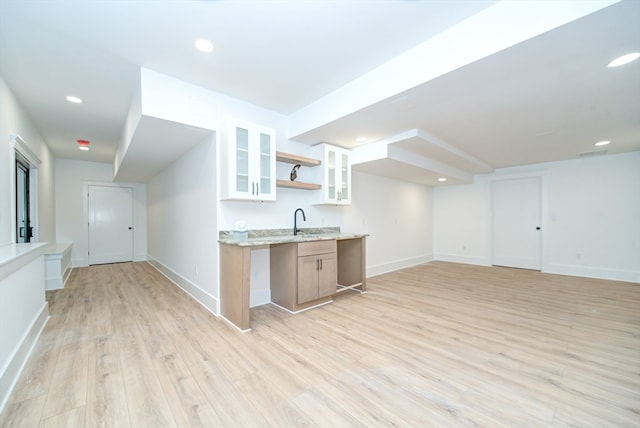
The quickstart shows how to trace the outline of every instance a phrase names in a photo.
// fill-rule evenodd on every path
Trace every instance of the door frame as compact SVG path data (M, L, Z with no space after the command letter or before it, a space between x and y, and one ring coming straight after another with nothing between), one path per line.
M134 249L135 235L133 206L134 206L134 186L114 186L88 185L87 204L87 212L89 217L89 221L87 224L88 248L88 265L92 265L134 261ZM100 192L114 192L126 194L131 198L126 198L130 209L127 215L127 218L130 214L130 221L127 221L128 227L131 232L130 250L127 251L127 255L126 260L115 260L96 262L96 254L91 254L92 237L91 228L92 224L95 224L95 218L92 218L92 210L91 212L92 199L90 198L92 190L95 192L98 188ZM95 205L95 193L94 194L93 202ZM93 257L95 263L91 263ZM95 211L96 206L92 205ZM129 252L130 251L130 260L129 257Z
M489 220L489 228L490 232L489 243L490 246L489 251L490 257L489 264L493 267L495 259L495 246L494 240L495 232L494 228L493 195L493 182L514 180L532 178L538 178L540 181L540 228L540 272L545 272L547 263L546 260L546 255L549 254L547 246L546 231L548 227L548 206L547 197L548 193L547 184L547 173L543 171L535 171L528 173L512 174L496 175L488 180L489 188L488 186L489 209L490 213Z
M144 207L140 207L140 184L130 183L120 183L92 181L82 180L82 185L83 191L82 195L83 217L83 241L85 250L84 254L80 254L74 263L74 267L83 266L89 266L89 259L88 255L89 247L89 205L88 200L89 186L117 187L122 188L131 188L133 197L132 205L133 215L133 261L147 261L146 244L140 241L146 240L146 222L141 221L140 217L145 215Z
M31 150L20 136L16 134L10 134L10 172L9 170L10 177L11 221L11 242L16 244L17 228L16 183L16 153L21 157L28 162L30 187L29 192L29 216L33 230L33 234L30 241L31 243L39 242L38 194L38 169L41 161L37 155Z

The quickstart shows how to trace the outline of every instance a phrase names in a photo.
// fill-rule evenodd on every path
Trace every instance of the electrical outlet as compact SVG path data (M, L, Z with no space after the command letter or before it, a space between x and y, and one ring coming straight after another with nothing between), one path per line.
M198 266L196 263L194 266L194 272L197 277L199 273Z

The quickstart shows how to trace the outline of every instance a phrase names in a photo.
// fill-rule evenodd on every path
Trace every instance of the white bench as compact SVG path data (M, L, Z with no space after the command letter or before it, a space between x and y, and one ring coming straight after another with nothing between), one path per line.
M54 290L63 288L71 272L71 254L72 244L67 243L65 244L52 244L47 247L44 257L45 263L46 290Z

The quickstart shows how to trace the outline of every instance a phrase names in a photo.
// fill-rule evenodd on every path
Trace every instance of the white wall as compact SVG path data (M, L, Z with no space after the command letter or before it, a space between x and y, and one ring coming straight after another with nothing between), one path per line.
M146 260L147 249L146 245L147 237L146 214L146 184L112 183L113 169L112 164L61 159L57 159L55 179L56 195L55 209L56 215L56 234L59 243L72 243L72 265L76 267L88 265L88 233L87 202L87 186L91 184L114 185L129 187L133 187L134 207L134 261Z
M490 183L477 178L475 184L441 187L434 188L434 259L472 264L490 265L491 245L491 202Z
M45 298L45 290L43 244L32 244L37 250L29 250L28 259L25 255L0 268L0 413L38 337L48 318L48 308ZM12 212L11 183L11 173L13 169L10 153L10 135L19 135L32 152L40 159L41 163L38 167L38 214L37 233L39 242L56 242L54 207L55 191L54 182L55 166L50 150L4 80L0 76L0 246L4 246L15 241L12 231L12 224L15 220ZM6 269L12 265L21 265L10 272Z
M216 149L215 134L212 134L151 180L148 184L148 253L149 261L214 313L218 313L218 251L216 171Z
M629 154L589 159L553 165L549 173L547 204L548 208L545 238L545 271L557 273L640 282L640 151Z
M503 169L491 174L477 176L473 185L434 188L434 246L436 259L487 265L491 265L491 224L490 183L494 179L537 175L542 177L543 241L542 270L546 272L618 280L640 282L640 187L640 152L628 153Z
M42 163L38 166L38 237L40 242L56 242L54 207L55 195L54 181L55 167L53 157L48 147L26 112L20 105L12 92L3 79L0 76L0 217L0 245L7 244L14 241L11 231L13 216L11 208L11 181L10 172L13 168L10 164L10 134L19 135L33 152L38 156Z
M353 203L345 209L343 227L344 231L371 234L367 239L367 277L433 260L433 200L431 187L353 171Z
M9 260L2 260L4 265L0 267L0 412L1 412L42 330L48 319L48 306L45 300L44 255L46 244L20 244L20 257ZM25 250L25 245L30 247Z

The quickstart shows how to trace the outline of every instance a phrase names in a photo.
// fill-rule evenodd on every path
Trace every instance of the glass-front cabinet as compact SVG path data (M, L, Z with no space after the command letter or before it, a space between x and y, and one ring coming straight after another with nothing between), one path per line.
M226 183L221 190L222 199L274 201L276 197L275 158L275 130L252 124L234 121L228 125L227 132L222 145L221 170Z
M312 150L314 157L322 159L322 167L317 169L321 177L316 177L316 182L322 183L322 189L317 191L319 196L315 203L319 204L342 205L349 205L351 202L351 173L350 150L323 143L313 147Z

